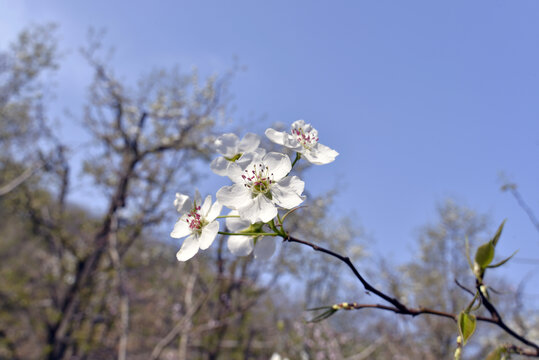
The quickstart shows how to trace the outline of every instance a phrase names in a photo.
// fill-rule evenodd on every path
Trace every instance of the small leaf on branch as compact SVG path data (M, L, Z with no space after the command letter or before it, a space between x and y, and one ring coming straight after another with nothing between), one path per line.
M486 360L502 360L507 359L507 349L506 351L505 347L498 347L490 353L489 353L485 359Z
M495 250L494 246L491 241L489 241L478 248L475 255L475 263L478 264L481 269L485 269L492 261L494 257Z
M307 309L307 311L311 311L326 310L320 314L312 319L307 321L307 322L311 323L318 322L322 321L328 318L338 311L339 310L334 307L329 307L325 306L327 307L321 307L317 308Z
M487 266L487 268L496 268L503 265L504 264L512 258L518 251L517 249L512 255L505 259L495 264Z
M459 315L458 320L458 324L459 332L462 338L463 344L464 346L467 341L473 334L475 330L476 326L476 317L470 314L463 311Z
M491 241L494 247L495 246L496 246L499 239L503 230L503 228L505 224L506 220L504 220L500 225L496 233L492 239Z

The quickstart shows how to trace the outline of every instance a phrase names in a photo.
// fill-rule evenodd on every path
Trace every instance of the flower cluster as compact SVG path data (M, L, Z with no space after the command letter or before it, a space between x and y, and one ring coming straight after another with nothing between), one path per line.
M292 124L290 133L267 129L265 133L269 140L277 144L282 145L297 152L293 164L286 154L275 152L269 152L259 147L260 139L257 135L248 133L240 140L235 134L229 133L219 136L214 143L216 151L222 155L210 163L211 170L219 175L228 177L233 183L218 190L216 195L217 199L212 205L212 198L209 194L203 203L197 190L192 202L188 195L177 193L174 205L180 216L171 234L172 238L182 238L187 236L177 254L178 261L185 261L193 257L200 249L205 250L212 244L218 233L229 235L228 248L234 255L243 256L254 252L255 258L268 259L273 253L276 245L271 236L284 235L278 209L293 210L305 200L303 193L305 184L298 176L290 175L293 167L297 160L302 157L311 163L319 165L332 162L339 153L319 143L318 131L301 119ZM220 232L218 218L225 217L227 232ZM232 210L228 215L220 216L223 205ZM275 219L279 219L277 225L281 226L281 232L276 228Z

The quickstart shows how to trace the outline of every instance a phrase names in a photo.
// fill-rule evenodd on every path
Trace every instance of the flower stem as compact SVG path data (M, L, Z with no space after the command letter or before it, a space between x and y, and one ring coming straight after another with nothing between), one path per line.
M217 218L238 218L241 216L237 215L219 215L221 216L217 216Z
M229 235L234 236L232 235L243 236L257 236L255 237L262 236L280 236L280 234L276 233L265 233L261 232L243 233L235 233L219 231L218 234L225 235Z
M292 168L293 168L297 161L301 158L301 154L298 152L296 152L296 156L292 164Z

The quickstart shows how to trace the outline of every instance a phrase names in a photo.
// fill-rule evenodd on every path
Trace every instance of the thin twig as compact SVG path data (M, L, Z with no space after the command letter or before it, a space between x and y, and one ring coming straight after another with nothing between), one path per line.
M470 294L470 295L475 296L475 294L470 290L461 284L460 283L457 279L454 279L455 282L458 287Z
M215 286L214 285L211 290L206 293L199 301L197 305L190 308L189 310L176 325L164 338L160 340L154 348L150 356L150 360L155 360L159 358L160 355L166 346L176 338L181 332L186 323L191 320L194 315L198 313L201 309L212 293Z
M25 181L41 168L45 165L42 163L30 167L25 170L19 175L8 183L0 187L0 196L3 196L14 190L14 189Z
M535 356L539 357L539 345L532 342L523 337L524 336L519 335L506 324L503 320L501 316L494 305L490 301L481 289L481 283L477 281L477 289L480 295L482 302L485 307L489 312L494 320L495 320L495 324L501 328L510 335L525 344L535 349Z
M380 304L357 304L355 303L347 304L350 309L357 309L372 308L379 309L405 315L415 316L425 314L448 318L455 320L459 317L455 314L421 307L417 308L411 308L406 306L397 299L390 296L375 288L368 282L364 279L348 257L344 256L333 251L319 246L310 242L287 235L283 241L298 243L310 247L314 250L327 254L338 259L346 264L352 271L356 277L367 291L374 294L388 302L394 307ZM481 296L483 303L491 315L491 317L476 316L477 321L486 322L496 325L515 338L527 345L534 348L534 350L528 349L523 349L515 345L510 346L513 352L520 354L524 354L528 356L539 357L539 346L523 337L507 326L492 303L487 299L479 288L481 284L477 284L477 288Z

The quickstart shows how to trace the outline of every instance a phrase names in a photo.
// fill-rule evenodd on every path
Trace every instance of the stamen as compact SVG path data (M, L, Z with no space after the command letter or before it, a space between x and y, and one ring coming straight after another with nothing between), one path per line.
M269 167L262 163L257 164L253 164L252 170L250 172L254 175L250 176L241 176L245 182L244 186L250 189L254 198L259 194L266 194L269 192L271 185L275 182L272 180L273 174L269 172ZM250 171L246 170L244 171L248 173Z
M310 130L306 134L303 128L297 128L299 129L294 129L292 130L292 134L296 136L296 140L306 149L309 150L318 142L319 138L315 135L316 133L316 129L313 134Z

